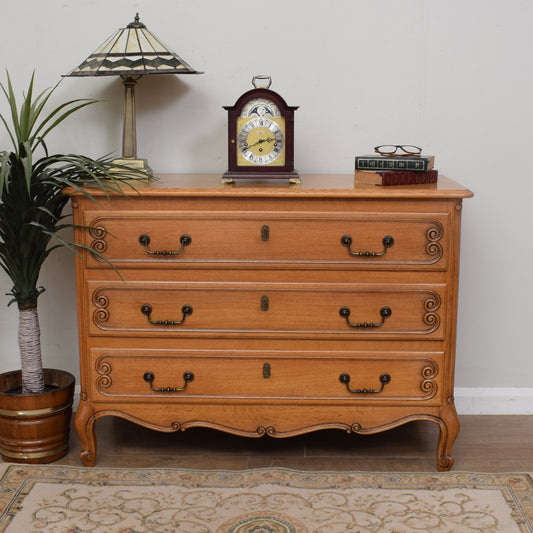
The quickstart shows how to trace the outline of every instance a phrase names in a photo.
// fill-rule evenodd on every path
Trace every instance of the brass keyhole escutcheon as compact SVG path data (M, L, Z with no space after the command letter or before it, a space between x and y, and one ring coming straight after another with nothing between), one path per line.
M263 295L261 298L260 307L261 305L261 311L264 312L268 311L269 309L269 298L267 295Z
M263 377L266 379L270 378L271 374L271 365L268 363L264 363L263 368Z

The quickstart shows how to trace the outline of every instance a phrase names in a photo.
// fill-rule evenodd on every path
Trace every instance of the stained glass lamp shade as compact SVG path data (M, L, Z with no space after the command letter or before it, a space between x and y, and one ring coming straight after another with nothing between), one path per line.
M152 34L140 20L137 13L133 22L126 27L118 30L110 37L82 63L66 75L72 77L97 76L118 76L122 77L125 89L123 144L122 158L117 163L138 168L143 168L152 173L144 159L137 159L134 89L138 79L143 75L162 74L202 74L193 68Z

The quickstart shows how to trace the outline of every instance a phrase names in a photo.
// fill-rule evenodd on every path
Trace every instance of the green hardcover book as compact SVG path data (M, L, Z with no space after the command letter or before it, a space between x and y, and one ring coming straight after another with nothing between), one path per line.
M391 157L376 155L355 156L355 170L380 171L416 171L425 172L432 169L434 165L434 156L410 156L406 157L396 156L398 157L390 156Z

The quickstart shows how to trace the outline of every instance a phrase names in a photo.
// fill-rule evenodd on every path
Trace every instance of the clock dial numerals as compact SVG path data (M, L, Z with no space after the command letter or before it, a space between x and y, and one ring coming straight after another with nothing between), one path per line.
M280 117L281 115L280 111L277 105L269 100L265 98L256 98L249 101L243 108L240 115L242 117L247 117L251 118L262 117L267 118Z
M237 160L237 164L241 166L258 165L262 166L266 165L283 166L285 162L285 156L284 117L278 117L274 119L261 117L249 119L240 119L238 126L237 145L238 149Z

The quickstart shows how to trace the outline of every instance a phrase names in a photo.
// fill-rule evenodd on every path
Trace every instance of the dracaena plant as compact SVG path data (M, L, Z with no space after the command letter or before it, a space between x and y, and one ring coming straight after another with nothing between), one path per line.
M50 99L58 85L34 94L34 78L33 74L19 106L8 73L7 83L0 86L8 103L8 114L0 116L13 145L12 150L0 151L0 265L12 281L9 304L16 303L19 311L19 346L20 350L23 394L40 394L45 388L42 364L37 302L44 289L38 283L40 270L47 257L58 247L65 246L78 253L77 249L84 245L71 242L63 230L72 226L72 222L62 213L70 198L63 192L68 186L92 198L86 184L96 185L107 192L122 192L123 179L127 172L125 168L117 170L110 156L94 159L76 154L49 154L46 142L46 136L71 115L81 109L98 101L90 99L77 99L67 101L49 111Z

